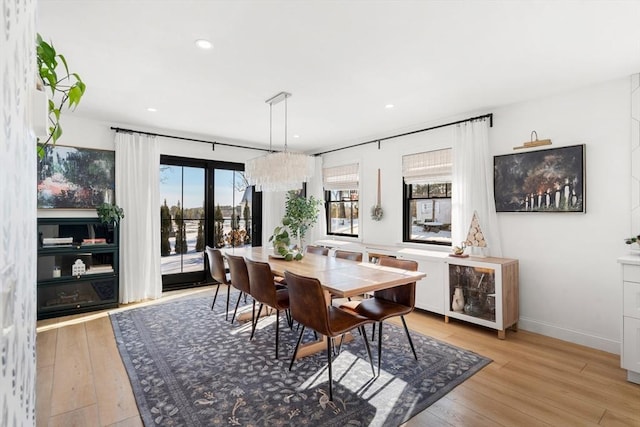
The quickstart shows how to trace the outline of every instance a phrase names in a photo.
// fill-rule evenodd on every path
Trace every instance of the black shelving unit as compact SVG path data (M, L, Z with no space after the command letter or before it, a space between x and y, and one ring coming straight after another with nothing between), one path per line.
M37 318L41 319L114 307L118 307L119 273L119 252L118 229L103 224L96 218L38 218L37 299Z

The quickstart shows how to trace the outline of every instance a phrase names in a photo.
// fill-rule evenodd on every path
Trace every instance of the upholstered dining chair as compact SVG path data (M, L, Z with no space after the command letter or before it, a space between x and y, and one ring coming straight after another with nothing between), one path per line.
M249 277L245 260L242 256L238 256L227 254L225 254L229 267L232 286L240 291L238 297L235 307L231 322L232 323L234 322L240 301L241 297L244 295L251 295ZM255 317L255 299L253 300L252 315L252 325Z
M360 262L362 262L363 256L361 252L356 252L340 250L336 250L335 253L335 257L338 258L350 260Z
M318 254L320 255L327 256L329 252L329 249L325 247L320 246L308 245L305 250L307 254L308 253Z
M216 289L211 308L213 310L217 297L219 291L220 285L226 285L227 287L226 309L225 314L225 320L228 320L229 303L231 283L227 276L224 260L220 250L207 246L206 246L205 250L208 261L210 275L217 283Z
M382 351L382 329L383 321L392 317L400 316L412 351L415 359L417 360L417 356L404 316L414 310L415 306L415 282L397 286L383 290L375 291L372 298L367 298L361 301L349 301L340 305L340 308L376 321L378 325L378 374L380 376ZM400 259L389 257L382 257L378 265L403 269L405 270L416 271L418 266L417 261Z
M363 256L361 252L356 252L340 250L336 250L335 253L335 257L338 258L350 260L358 262L362 262L363 258ZM347 300L351 302L351 297L348 297Z
M288 284L291 316L302 325L301 331L288 369L291 370L297 354L302 338L307 327L327 337L327 350L329 385L329 400L333 401L332 388L332 338L340 336L353 329L358 328L364 341L374 378L375 374L370 348L364 332L364 325L373 321L359 315L345 311L327 304L323 290L319 281L315 278L306 277L285 271L285 278Z
M278 359L280 311L284 310L287 317L287 322L290 328L292 325L288 311L289 307L289 293L287 288L277 288L272 271L268 263L246 260L252 298L260 303L255 320L252 324L252 330L250 340L253 338L260 316L263 306L266 305L276 310L276 321L275 358Z

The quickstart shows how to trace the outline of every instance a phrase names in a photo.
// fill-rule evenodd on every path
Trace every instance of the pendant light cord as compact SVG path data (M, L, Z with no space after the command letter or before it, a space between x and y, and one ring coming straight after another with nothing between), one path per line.
M272 147L272 112L273 106L271 102L270 105L270 144L269 151L270 153L273 152Z
M285 130L284 140L285 144L284 145L284 152L287 152L287 126L288 112L287 108L288 104L288 96L285 96L285 100L284 98L285 104L285 125L284 132Z

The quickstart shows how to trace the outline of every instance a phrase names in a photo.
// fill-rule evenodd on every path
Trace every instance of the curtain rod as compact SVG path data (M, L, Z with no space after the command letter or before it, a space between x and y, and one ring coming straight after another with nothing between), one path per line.
M157 136L176 139L181 140L191 141L212 144L214 151L215 149L215 145L218 145L231 147L247 149L253 150L270 152L270 150L265 148L261 148L241 145L235 144L226 143L215 141L210 141L198 139L155 133L135 130L116 127L110 127L110 129L119 132L137 133L152 136Z
M493 125L493 113L483 115L444 124L439 125L390 136L359 143L344 147L334 149L314 154L314 156L318 156L329 153L346 149L360 146L373 143L378 143L378 148L380 148L380 142L387 140L405 136L428 131L450 126L458 124L481 119L485 118L489 118L491 128Z

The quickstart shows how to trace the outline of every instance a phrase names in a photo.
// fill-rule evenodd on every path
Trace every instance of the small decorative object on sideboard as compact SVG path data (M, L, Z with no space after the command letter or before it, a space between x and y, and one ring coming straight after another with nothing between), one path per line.
M466 246L465 242L461 242L460 246L454 246L452 249L452 253L448 255L454 257L465 258L469 256L469 255L464 254L465 248L466 250Z
M452 298L452 310L456 312L462 312L464 308L465 304L464 296L463 293L463 289L460 287L456 287Z

